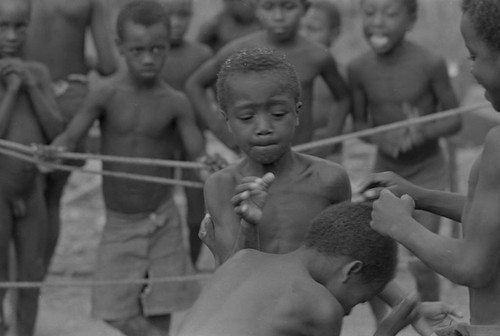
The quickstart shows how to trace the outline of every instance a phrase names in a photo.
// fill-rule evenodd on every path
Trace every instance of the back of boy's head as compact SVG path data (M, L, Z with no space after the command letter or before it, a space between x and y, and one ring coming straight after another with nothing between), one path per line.
M229 89L227 84L228 78L235 74L239 74L260 73L269 72L281 77L282 82L286 90L290 91L296 102L299 102L301 94L300 83L295 69L287 60L285 55L268 48L254 48L252 49L243 49L230 56L223 64L218 74L217 85L218 100L221 110L226 112L228 99Z
M341 25L341 15L340 10L337 4L331 0L311 0L310 3L310 9L315 9L326 14L330 28L331 29L340 29Z
M500 52L500 0L463 0L462 7L463 12L468 15L474 27L477 36L492 50L496 52Z
M328 256L342 256L363 262L363 267L360 274L366 283L379 283L384 285L393 278L397 264L397 244L390 238L381 236L370 227L372 206L365 203L358 203L344 202L329 207L323 211L312 221L310 229L304 241L305 246Z
M159 23L164 24L169 35L170 33L170 20L168 12L165 5L154 0L133 0L124 6L119 13L117 20L116 27L118 38L123 39L124 37L124 28L127 22L132 22L145 27L149 27Z

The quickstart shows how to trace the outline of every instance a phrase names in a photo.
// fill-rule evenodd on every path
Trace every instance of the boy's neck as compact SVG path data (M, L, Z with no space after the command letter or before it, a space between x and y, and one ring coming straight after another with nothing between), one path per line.
M149 80L141 80L140 78L134 77L129 71L127 74L127 78L130 84L134 89L141 90L150 90L156 88L160 85L162 81L159 77Z
M291 172L294 166L295 162L295 153L290 149L277 160L270 164L263 164L258 162L247 156L247 167L249 171L247 173L253 174L255 176L262 176L269 172L273 173L276 177L281 176L286 173Z
M294 46L299 38L298 34L297 32L285 39L280 39L276 37L269 33L266 33L266 36L265 36L267 43L273 47L275 47L279 50L280 49L286 49L291 47Z
M170 49L173 50L181 49L185 44L186 40L183 38L178 40L172 41L170 41Z

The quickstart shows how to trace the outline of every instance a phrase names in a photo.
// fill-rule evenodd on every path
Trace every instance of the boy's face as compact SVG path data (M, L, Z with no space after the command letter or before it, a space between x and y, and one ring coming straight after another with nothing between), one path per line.
M123 39L118 41L120 52L124 57L129 71L133 77L143 81L151 81L156 79L161 71L165 61L167 52L169 48L169 39L167 29L163 23L157 23L148 27L129 21L125 23L123 34Z
M192 11L193 9L192 0L168 0L167 3L170 14L170 40L172 44L178 44L182 42L187 31L192 17Z
M26 32L29 21L30 10L27 1L19 0L0 0L0 57L18 57L26 39Z
M338 30L331 25L327 14L323 12L316 8L310 8L303 18L301 22L301 28L300 32L308 38L325 46L330 47L334 41L338 36Z
M374 51L379 54L384 54L391 51L403 41L407 32L412 28L415 21L415 17L411 15L404 3L400 0L363 0L361 4L362 11L363 27L365 37Z
M461 30L466 46L469 51L472 63L471 68L471 72L479 84L485 88L485 96L492 104L496 111L500 111L500 53L492 50L478 37L473 25L468 15L464 13L461 23Z
M275 41L286 41L294 38L295 37L300 26L300 21L306 12L306 8L304 0L258 0L256 14L262 26Z
M385 285L374 283L367 283L361 278L362 277L358 275L353 277L345 287L337 293L333 294L341 304L343 306L345 315L349 315L351 311L356 305L370 301L378 294L381 292Z
M272 164L281 158L291 147L291 143L295 133L295 129L298 123L297 104L291 92L284 86L282 75L275 72L265 71L265 72L243 73L233 73L227 79L226 84L228 88L227 107L226 113L228 125L238 145L248 157L261 164Z

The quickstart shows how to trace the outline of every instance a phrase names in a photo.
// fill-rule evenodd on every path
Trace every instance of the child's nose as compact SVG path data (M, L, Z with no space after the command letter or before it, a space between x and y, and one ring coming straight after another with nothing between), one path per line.
M8 28L5 33L6 38L10 41L15 40L18 38L18 33L16 29L12 27L10 28Z
M257 119L257 125L256 130L258 135L266 135L272 133L272 126L271 122L267 116L258 116Z
M275 20L279 20L283 19L284 15L284 12L282 8L278 7L274 9L273 14L273 19Z
M145 51L142 58L142 63L145 64L150 64L154 63L154 59L152 53L148 51Z

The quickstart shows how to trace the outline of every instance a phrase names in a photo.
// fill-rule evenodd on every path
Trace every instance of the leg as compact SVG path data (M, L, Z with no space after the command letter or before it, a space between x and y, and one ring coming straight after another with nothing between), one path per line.
M40 183L37 183L26 200L27 208L26 216L20 218L16 223L13 236L15 242L17 258L18 278L19 281L43 281L45 274L44 260L43 257L45 252L46 242L47 215L45 202L43 197ZM18 305L16 313L18 336L30 336L34 335L34 330L38 309L38 301L40 289L20 289L18 292Z
M46 185L45 196L47 207L48 222L47 231L47 243L46 252L44 256L44 264L47 270L49 269L51 260L55 251L60 233L60 202L65 185L71 173L56 171L58 172L51 173L46 176L47 181Z
M440 284L438 275L418 259L414 259L409 262L409 267L410 271L415 278L417 284L417 288L422 301L439 301L440 297ZM417 211L414 216L417 221L435 233L439 233L440 221L440 217L423 211Z
M0 193L0 281L3 282L9 281L9 246L12 235L12 228L13 220L11 211L11 207L8 201ZM6 335L6 324L4 312L4 301L6 293L6 289L0 289L0 336Z

